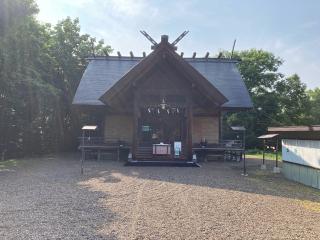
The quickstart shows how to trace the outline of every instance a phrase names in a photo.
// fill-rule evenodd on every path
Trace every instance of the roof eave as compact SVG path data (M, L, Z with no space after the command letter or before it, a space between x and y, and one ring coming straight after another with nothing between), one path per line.
M210 95L217 101L220 106L229 101L228 100L215 86L214 86L204 76L190 64L186 61L179 55L175 52L170 51L169 53L178 61L179 61L184 68L192 74L199 80L199 83L202 87L202 91L206 91Z
M132 68L117 82L107 91L98 99L107 105L112 99L118 93L124 88L130 84L130 79L137 79L137 77L143 74L148 67L148 63L151 67L158 59L156 58L159 51L165 51L168 53L184 67L184 69L190 72L199 79L200 79L200 83L202 87L202 90L207 92L216 103L220 106L229 101L218 89L217 89L199 72L186 61L182 58L175 52L170 49L165 45L159 47L148 55L147 57L143 59L136 65Z
M130 85L130 79L132 79L132 75L136 74L140 74L139 73L137 70L137 66L142 65L140 64L145 65L149 58L151 57L154 52L151 52L147 57L143 59L137 64L130 69L129 69L127 73L123 76L109 89L101 96L100 95L99 100L105 104L109 104L109 103L113 98L118 93L124 88L128 86L129 83Z

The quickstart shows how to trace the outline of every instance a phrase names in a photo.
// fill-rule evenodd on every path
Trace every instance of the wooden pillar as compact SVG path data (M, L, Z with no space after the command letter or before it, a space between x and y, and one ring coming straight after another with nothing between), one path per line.
M134 95L133 110L133 127L132 150L132 159L136 159L137 146L138 142L138 124L139 112L138 99L138 95L136 89L133 95Z
M84 145L85 145L84 143L85 139L84 141L85 136L85 132L83 129L82 134L82 138L81 142L82 140L81 149L82 154L81 159L81 173L82 175L84 171L83 168L84 163L85 159L85 152Z
M266 143L265 139L263 139L263 165L265 165L265 147Z
M277 135L276 144L276 167L278 167L278 154L279 142L279 138Z
M100 136L103 137L103 139L106 139L105 132L105 123L107 114L105 110L104 111L101 115L100 122L99 120L98 127L98 134L100 138Z
M187 106L187 158L188 160L192 160L192 154L193 156L192 147L193 143L192 142L193 122L193 108L191 100L189 100Z
M222 111L219 111L219 138L218 136L219 143L221 143L223 139L222 140L223 130L223 115Z

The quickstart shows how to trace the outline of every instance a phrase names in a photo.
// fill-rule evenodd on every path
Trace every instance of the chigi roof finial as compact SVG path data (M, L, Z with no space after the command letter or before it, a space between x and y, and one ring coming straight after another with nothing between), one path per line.
M175 46L177 43L189 33L189 31L185 31L181 34L180 35L176 40L171 43L171 45Z
M143 34L153 45L153 46L157 46L159 44L145 31L140 31L142 35Z
M177 48L175 45L188 34L189 31L185 31L181 34L180 34L178 38L170 44L168 41L169 38L168 35L162 35L161 37L161 41L162 42L158 43L145 31L141 31L143 30L139 31L152 43L151 49L154 49L162 43L171 45L174 50L178 49Z

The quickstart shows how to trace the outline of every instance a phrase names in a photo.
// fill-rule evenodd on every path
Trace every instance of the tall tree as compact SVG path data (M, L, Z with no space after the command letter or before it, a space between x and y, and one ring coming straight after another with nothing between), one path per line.
M68 18L60 22L53 27L48 24L41 24L34 18L38 10L34 0L5 0L0 2L0 11L5 14L0 14L0 67L0 145L6 146L10 153L27 154L49 152L69 148L75 143L78 118L77 114L71 107L71 100L85 67L86 62L85 57L90 56L94 53L111 52L110 46L105 46L102 40L98 42L87 34L80 34L79 19L72 20Z
M30 139L36 139L36 135L39 130L34 124L34 120L37 119L36 114L40 102L37 97L41 92L54 93L47 83L42 79L41 73L38 69L41 63L42 51L42 47L44 43L42 36L44 29L35 20L34 15L38 11L33 1L15 0L13 1L5 1L1 2L7 15L2 16L1 23L1 30L3 33L0 40L0 46L1 50L0 57L0 69L1 101L0 105L1 109L1 142L6 145L20 149L24 152L29 150L31 143Z
M225 133L227 137L230 133L228 126L237 124L245 125L248 131L247 140L249 147L257 146L258 142L256 137L266 132L268 126L277 125L305 124L308 123L308 112L309 100L306 94L306 86L302 84L298 75L294 75L285 79L283 74L278 71L283 61L272 53L261 50L252 49L239 52L235 52L234 57L241 60L238 64L240 72L245 82L252 99L255 108L246 112L236 113L229 113L224 116L225 128ZM223 52L223 57L230 57L230 52Z
M234 56L237 58L242 59L238 65L241 74L243 78L250 93L256 95L263 94L267 92L272 92L274 89L275 83L284 76L278 72L279 67L281 66L283 62L280 58L276 57L273 53L261 50L253 49L252 49L239 52L235 52Z
M79 116L76 110L71 107L72 100L86 65L87 64L86 57L91 56L95 54L100 55L107 53L111 53L112 50L110 46L105 46L103 40L97 42L96 39L87 34L81 34L80 31L79 19L72 19L68 17L64 20L60 21L56 26L54 26L51 32L51 43L50 48L52 55L55 60L55 68L57 71L54 81L54 85L64 93L60 100L59 110L63 119L59 120L64 124L61 130L61 137L65 140L63 146L70 149L71 146L75 144L75 140L78 135L80 127L79 124Z
M282 79L281 81L277 82L275 88L278 95L277 100L278 98L278 104L281 112L279 114L277 118L279 122L284 125L299 125L308 124L310 121L310 100L307 94L306 89L306 85L301 82L300 77L296 74L295 74L287 78Z
M320 88L315 88L314 90L310 90L307 92L310 99L310 103L311 107L310 108L311 124L313 124L320 125Z

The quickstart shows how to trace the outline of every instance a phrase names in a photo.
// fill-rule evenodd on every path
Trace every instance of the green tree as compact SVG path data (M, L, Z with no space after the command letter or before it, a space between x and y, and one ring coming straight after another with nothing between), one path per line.
M16 26L20 25L21 24L28 18L29 18L35 14L39 11L37 6L33 0L1 0L0 3L0 38L3 38L6 34L12 30L14 31Z
M311 108L310 106L310 108L311 124L320 125L320 88L316 88L313 90L309 90L307 93L309 97L310 101Z
M277 100L278 98L279 104L280 112L278 116L278 120L281 124L286 125L302 125L310 123L310 100L307 94L306 89L306 85L301 82L300 77L296 74L293 75L283 79L276 84L275 88L278 95Z
M233 56L241 60L238 64L239 70L245 82L252 99L254 105L253 109L246 112L234 113L228 113L224 116L225 130L225 137L229 137L231 133L228 126L233 125L244 125L247 129L247 142L249 147L254 147L258 145L257 136L265 133L268 126L307 124L309 121L309 100L306 94L306 86L300 80L299 76L295 74L291 77L285 78L283 74L278 71L283 61L272 53L261 50L252 49L244 51L235 52ZM223 52L223 57L230 57L230 52Z
M0 104L1 112L1 143L12 146L24 152L31 152L31 145L36 142L41 143L37 141L39 136L40 128L35 123L39 118L38 114L41 110L43 106L39 97L44 93L54 98L56 93L43 78L42 74L45 72L43 62L43 57L46 53L44 50L45 40L42 34L47 30L35 21L34 14L38 11L33 1L21 1L5 1L1 2L7 15L1 19L1 30L3 34L0 39L0 70L1 100Z
M64 124L60 130L60 137L64 139L63 146L64 148L69 149L76 144L75 138L79 136L80 120L78 112L71 105L73 97L87 63L86 58L95 54L100 55L113 52L110 46L104 44L103 39L97 42L96 39L87 34L81 34L80 31L79 19L72 19L68 17L64 20L60 21L57 25L52 28L51 33L50 51L55 61L55 65L56 73L53 84L63 92L58 109L63 117L64 118L59 121Z
M79 116L76 111L71 108L71 101L86 64L85 58L95 53L100 54L111 51L110 46L105 46L103 41L98 41L86 34L80 34L79 19L72 20L68 18L60 22L53 27L48 24L41 24L34 18L38 10L34 0L13 0L11 1L0 1L0 11L5 14L0 14L0 71L0 145L6 145L10 153L30 154L69 149L74 145L78 129Z
M283 60L278 57L276 57L273 53L262 50L254 49L239 51L235 51L232 57L235 59L239 59L238 67L248 89L249 93L254 95L258 94L262 94L266 92L272 92L274 89L275 83L279 81L284 75L278 72L279 68L282 64ZM221 55L226 58L231 58L231 53L227 51L222 51Z

